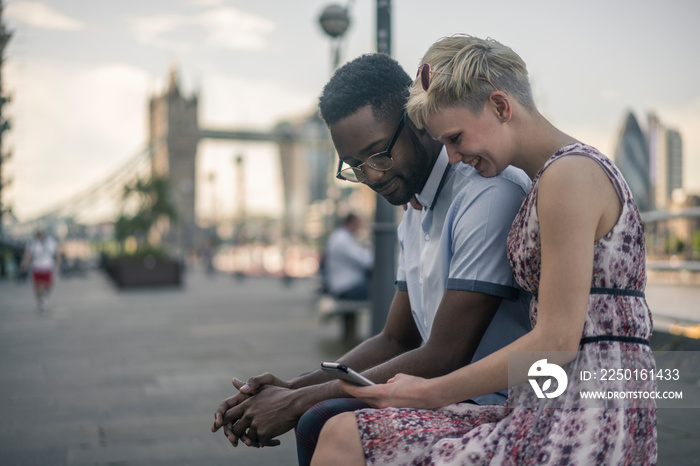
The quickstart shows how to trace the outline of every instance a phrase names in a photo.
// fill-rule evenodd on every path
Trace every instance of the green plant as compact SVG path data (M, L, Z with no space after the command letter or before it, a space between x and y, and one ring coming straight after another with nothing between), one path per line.
M700 230L697 230L693 232L692 239L692 245L693 251L696 256L700 256Z
M177 212L170 199L168 178L162 177L152 177L148 179L138 179L124 186L122 199L124 207L128 205L135 209L135 213L131 216L122 212L115 224L115 238L120 243L123 254L127 249L132 249L129 255L164 255L159 247L149 244L149 233L161 218L166 218L172 221L177 219ZM126 244L130 238L135 238L136 248L127 248Z

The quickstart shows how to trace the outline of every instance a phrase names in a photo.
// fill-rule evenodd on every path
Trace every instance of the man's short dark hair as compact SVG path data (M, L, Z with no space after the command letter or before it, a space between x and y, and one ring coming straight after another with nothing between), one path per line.
M371 105L373 116L379 121L384 121L395 118L398 113L403 110L408 99L410 86L413 81L398 62L386 54L380 53L364 54L337 69L333 76L324 88L319 100L319 108L322 117L328 126L353 114L364 106Z

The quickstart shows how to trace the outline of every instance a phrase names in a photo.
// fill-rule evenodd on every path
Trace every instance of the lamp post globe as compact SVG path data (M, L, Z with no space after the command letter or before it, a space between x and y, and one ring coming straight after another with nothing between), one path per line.
M350 21L346 8L336 4L332 4L326 7L319 18L320 25L326 34L333 38L341 37L347 29Z

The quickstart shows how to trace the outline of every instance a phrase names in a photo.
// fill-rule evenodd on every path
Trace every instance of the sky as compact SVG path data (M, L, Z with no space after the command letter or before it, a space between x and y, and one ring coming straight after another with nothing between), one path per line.
M146 142L147 98L163 91L170 68L176 65L184 95L199 93L201 127L268 130L279 120L315 112L317 98L332 71L331 45L317 21L329 0L119 0L4 0L4 22L14 35L5 52L2 80L4 92L13 99L3 110L13 126L2 145L14 155L3 166L3 175L14 180L2 195L20 220L28 220L101 180L141 150ZM623 120L632 110L644 128L648 112L654 111L665 125L681 132L684 145L684 184L689 190L700 191L700 65L696 49L700 41L700 3L695 0L503 0L492 2L393 0L392 5L392 54L412 76L427 48L439 38L456 32L494 38L516 50L527 63L536 103L544 116L562 130L612 156ZM236 200L234 157L241 155L245 158L247 211L275 215L281 211L280 171L273 148L264 144L204 141L199 146L197 208L203 218L231 216ZM376 0L354 0L349 3L351 24L342 42L341 63L376 49Z

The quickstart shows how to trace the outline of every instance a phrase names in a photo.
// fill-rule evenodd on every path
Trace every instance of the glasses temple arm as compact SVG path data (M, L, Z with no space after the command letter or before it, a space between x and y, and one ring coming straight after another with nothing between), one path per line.
M346 181L346 179L341 172L342 170L342 165L343 163L342 159L339 159L337 168L336 177L337 179Z

